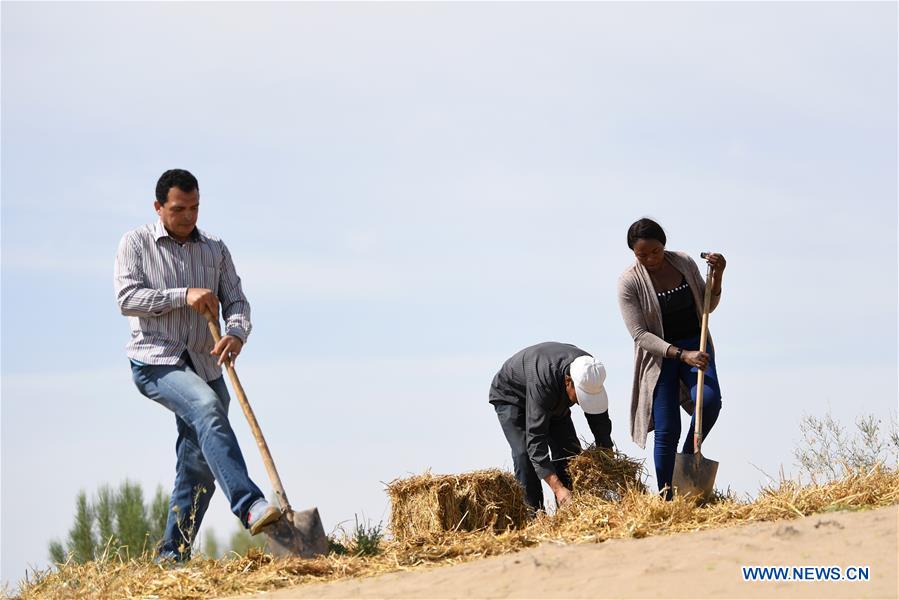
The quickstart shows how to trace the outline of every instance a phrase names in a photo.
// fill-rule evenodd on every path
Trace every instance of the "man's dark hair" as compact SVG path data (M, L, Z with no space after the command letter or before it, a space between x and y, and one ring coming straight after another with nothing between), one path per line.
M198 189L198 180L189 172L182 169L172 169L164 172L158 180L156 188L156 199L160 204L164 205L167 199L168 192L172 187L176 187L184 192L192 192Z
M654 221L648 218L641 218L630 226L628 230L627 237L628 246L632 251L638 240L643 239L657 240L664 246L666 243L666 237L664 231L660 225Z

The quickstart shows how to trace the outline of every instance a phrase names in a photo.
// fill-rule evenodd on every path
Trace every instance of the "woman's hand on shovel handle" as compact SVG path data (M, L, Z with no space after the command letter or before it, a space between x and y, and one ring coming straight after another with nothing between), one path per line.
M226 362L232 366L242 349L243 344L240 339L235 336L227 335L221 338L211 351L211 355L219 356L218 365L223 366Z
M685 350L682 355L681 360L688 365L701 369L707 369L709 358L709 354L705 352Z
M704 252L706 261L711 268L711 282L706 282L712 284L712 293L715 295L720 295L721 291L721 285L723 272L726 267L726 259L722 254L710 252L705 254Z

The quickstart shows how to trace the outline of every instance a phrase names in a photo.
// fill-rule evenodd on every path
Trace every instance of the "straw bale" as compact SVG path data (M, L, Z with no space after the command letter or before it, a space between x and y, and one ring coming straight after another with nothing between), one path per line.
M624 493L631 489L641 492L645 492L643 463L617 451L591 446L569 461L568 470L572 480L573 492L613 500L620 499Z
M526 508L521 487L511 474L497 469L487 469L456 475L436 475L429 473L392 481L387 488L391 503L391 530L396 541L456 531L477 531L489 529L497 532L524 527L526 520Z

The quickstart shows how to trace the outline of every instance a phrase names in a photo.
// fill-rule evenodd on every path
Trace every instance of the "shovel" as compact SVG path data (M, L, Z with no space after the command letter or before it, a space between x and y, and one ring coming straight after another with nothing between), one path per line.
M255 416L233 366L230 362L226 361L225 365L231 382L261 453L266 469L274 489L282 514L278 520L262 529L269 541L269 550L276 556L297 556L308 558L327 553L330 548L317 507L295 513L291 507L267 445ZM208 322L209 330L216 344L221 338L218 319L208 311L204 314Z
M713 494L714 484L719 463L702 456L701 452L702 434L702 415L704 380L705 373L703 369L698 369L697 388L694 416L695 425L693 434L694 438L694 454L678 453L676 456L672 484L675 492L681 495L690 495L704 499L708 499ZM707 345L709 312L711 297L711 265L707 268L699 352L705 352ZM702 253L701 257L705 258L706 254Z

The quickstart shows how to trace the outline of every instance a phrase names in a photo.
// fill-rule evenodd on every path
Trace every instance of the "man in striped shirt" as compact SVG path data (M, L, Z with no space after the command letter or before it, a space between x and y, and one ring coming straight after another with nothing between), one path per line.
M139 392L175 413L178 435L176 445L176 476L164 538L158 551L161 559L188 560L192 544L217 482L227 496L233 512L254 535L280 517L280 510L267 502L259 488L250 480L242 453L228 419L229 394L220 369L226 361L233 362L242 349L251 328L249 306L227 247L220 239L196 228L200 194L196 178L187 171L177 169L164 172L157 183L155 208L160 220L124 234L116 255L114 280L117 302L122 314L127 316L132 335L127 347L133 378ZM220 305L225 321L225 334L214 347L204 313L217 316Z

